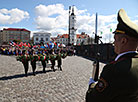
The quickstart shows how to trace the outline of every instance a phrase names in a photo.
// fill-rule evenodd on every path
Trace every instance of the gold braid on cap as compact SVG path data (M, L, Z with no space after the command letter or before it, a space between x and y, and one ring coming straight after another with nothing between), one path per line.
M117 30L114 32L118 33L125 34L125 31Z

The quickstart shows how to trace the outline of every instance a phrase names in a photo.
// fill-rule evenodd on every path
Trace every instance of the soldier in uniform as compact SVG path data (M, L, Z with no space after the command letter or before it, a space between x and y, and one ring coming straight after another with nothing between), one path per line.
M50 55L51 58L50 59L52 65L51 68L55 73L55 67L54 69L55 64L55 60L54 55L55 57L54 49L52 49L51 52L51 57Z
M62 66L61 68L62 62L62 60L60 50L58 50L57 57L58 68L61 72L62 70Z
M31 64L34 77L36 74L35 72L36 68L36 59L33 57L36 55L34 50L32 48L32 52L31 50L30 55L32 56L31 60Z
M41 62L43 67L43 71L45 74L46 70L45 72L46 65L46 61L45 60L41 60ZM45 55L44 50L42 50L42 56L46 56L46 53Z
M27 75L29 67L29 60L27 56L28 56L25 49L24 51L23 49L22 55L23 53L22 57L23 55L22 63L24 67L25 73L26 78L27 76Z
M95 82L91 77L90 79L89 86L88 90L86 94L86 102L138 102L138 54L136 50L138 46L138 25L134 24L128 17L124 9L120 9L118 13L118 24L116 29L114 32L114 40L115 38L114 45L114 50L118 55L113 62L109 63L110 64L105 65L99 79L97 85Z

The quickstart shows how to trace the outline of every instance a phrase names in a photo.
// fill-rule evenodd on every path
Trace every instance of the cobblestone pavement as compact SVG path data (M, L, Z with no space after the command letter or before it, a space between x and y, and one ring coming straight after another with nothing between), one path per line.
M56 66L55 68L57 69L54 73L51 69L48 65L46 69L46 73L42 73L42 67L40 62L37 62L36 76L32 76L32 69L30 65L29 66L29 73L28 77L24 77L24 71L23 66L21 62L16 61L15 57L12 56L12 57L0 55L0 102L85 102L85 94L87 90L88 86L89 77L91 76L92 65L93 61L85 59L81 57L75 56L69 56L66 58L62 60L62 65L63 71L59 71Z

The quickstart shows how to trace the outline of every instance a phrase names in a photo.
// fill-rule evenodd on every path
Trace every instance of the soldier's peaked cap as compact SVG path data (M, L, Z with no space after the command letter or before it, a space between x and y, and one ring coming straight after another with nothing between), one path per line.
M117 34L125 34L132 37L138 38L138 25L137 25L130 20L126 13L124 9L120 9L118 13L118 18L117 16L118 24L116 30L112 33Z

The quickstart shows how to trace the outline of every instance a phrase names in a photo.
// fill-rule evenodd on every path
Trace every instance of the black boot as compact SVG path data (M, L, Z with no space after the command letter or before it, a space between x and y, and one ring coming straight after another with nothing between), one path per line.
M61 65L60 67L60 71L62 71Z

